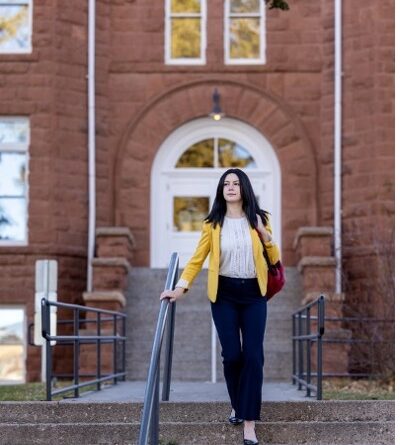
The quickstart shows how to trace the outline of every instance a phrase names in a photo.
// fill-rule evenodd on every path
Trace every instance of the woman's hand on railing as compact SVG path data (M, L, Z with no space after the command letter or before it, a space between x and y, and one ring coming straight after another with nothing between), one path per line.
M160 300L164 299L165 298L169 298L170 303L171 302L175 302L178 298L179 299L183 296L185 289L180 287L177 287L173 290L166 290L162 292L160 296Z

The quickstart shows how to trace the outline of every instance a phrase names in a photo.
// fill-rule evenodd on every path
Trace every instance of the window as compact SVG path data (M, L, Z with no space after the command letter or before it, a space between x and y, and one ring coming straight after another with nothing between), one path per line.
M225 46L225 64L260 64L265 63L265 5L263 0L225 0L225 30L224 34Z
M32 0L0 0L0 53L30 53L32 49L31 45L32 23Z
M209 214L209 197L195 196L186 197L184 196L174 196L173 201L173 219L174 217L173 231L186 232L201 231L204 218Z
M224 138L212 138L203 140L192 145L181 155L174 168L228 168L232 167L243 168L256 168L256 164L254 159L249 153L247 149L235 142Z
M29 121L25 118L0 118L0 245L9 244L27 244L27 172L28 156L29 134Z
M25 329L25 310L21 307L6 307L2 306L0 309L0 384L7 383L21 383L25 381L25 363L26 349L25 340L26 336L24 331Z
M168 64L205 64L206 30L206 0L166 0L165 7L166 16L165 21L165 62Z

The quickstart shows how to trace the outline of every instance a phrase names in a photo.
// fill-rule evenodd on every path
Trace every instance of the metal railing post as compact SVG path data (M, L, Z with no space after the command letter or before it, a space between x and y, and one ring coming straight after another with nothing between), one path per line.
M116 337L117 337L117 323L116 314L114 314L113 317L113 333L114 337L113 344L113 371L115 375L116 375L118 371L117 356L117 345L118 341ZM115 376L113 380L114 384L117 384L118 380L118 376Z
M101 377L101 342L100 337L96 340L96 377L98 380L96 385L97 391L101 391L101 383L99 380ZM96 316L96 328L97 326L96 333L98 337L102 336L101 335L101 313L97 313Z
M295 374L296 376L296 364L297 366L296 358L297 360L296 353L296 340L294 337L296 334L296 315L293 314L292 317L292 384L296 384Z
M324 299L322 295L318 301L318 336L317 343L318 347L317 358L317 400L322 400L322 336L324 333L324 318L325 314L324 303Z
M124 374L122 378L123 381L127 380L126 379L126 341L124 340L122 344L122 371ZM122 317L122 334L125 339L126 337L126 318L124 317Z
M79 309L75 308L73 312L74 316L73 318L74 320L73 328L74 332L74 337L75 337L74 341L73 364L73 375L74 385L76 385L74 389L74 396L79 397L79 383L79 351L80 347L79 336Z
M169 401L172 366L173 343L174 339L174 326L175 322L176 302L174 302L169 304L171 305L168 317L166 330L167 330L166 346L165 353L165 359L163 380L162 395L162 401Z
M302 388L302 384L300 380L301 379L303 379L303 342L301 338L299 338L298 341L299 358L298 375L299 378L298 383L298 389L301 390ZM298 335L300 336L303 334L302 311L301 311L298 316Z
M158 362L155 383L155 387L153 397L152 412L151 416L150 431L150 445L159 445L159 397L160 375L160 367Z
M52 363L51 344L48 338L50 334L50 307L47 300L43 298L41 301L41 306L42 328L42 336L45 340L46 344L46 400L51 402L52 398L52 393L51 389L52 379Z
M307 338L306 343L306 355L307 353L306 361L306 379L307 383L306 388L306 396L310 396L311 390L309 384L310 386L311 380L311 348L312 340L309 338ZM306 335L310 335L311 334L310 325L310 306L308 306L306 310L306 316L307 314L306 323Z

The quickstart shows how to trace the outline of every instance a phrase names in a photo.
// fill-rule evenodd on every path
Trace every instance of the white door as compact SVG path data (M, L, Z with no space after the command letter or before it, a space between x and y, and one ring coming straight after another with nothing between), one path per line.
M165 235L165 240L161 249L158 267L167 267L172 253L178 251L180 268L184 266L193 254L200 238L202 222L211 209L219 179L224 170L210 173L194 175L185 173L181 174L174 172L163 175L164 182L163 205L164 210L162 220L165 224L164 228L159 228ZM248 174L258 201L261 208L266 208L272 197L271 175L266 172L255 172ZM203 267L207 267L209 262L207 258Z
M275 238L280 245L280 170L271 156L272 149L264 138L260 139L259 133L247 125L231 119L216 124L208 119L201 119L179 129L167 139L161 148L153 165L152 180L152 204L151 267L167 267L172 253L178 251L180 268L184 266L193 254L200 237L202 222L211 209L220 177L230 166L231 159L235 164L242 160L244 165L243 169L249 177L261 208L271 212ZM208 267L207 259L202 267ZM227 153L222 151L228 147Z

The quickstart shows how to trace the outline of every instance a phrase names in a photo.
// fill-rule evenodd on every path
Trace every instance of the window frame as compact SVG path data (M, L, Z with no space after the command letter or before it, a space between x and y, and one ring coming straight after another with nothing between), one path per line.
M219 166L220 163L219 158L219 144L221 139L226 140L233 143L239 143L235 141L226 137L220 136L214 136L205 139L201 139L189 145L179 156L176 161L174 168L178 170L185 169L192 169L196 171L200 169L203 171L208 170L213 171L218 170L223 171L229 168L236 168L231 166ZM213 140L213 167L178 167L176 165L184 154L188 150L198 143L205 141L206 140ZM250 156L255 165L254 167L250 167L246 166L242 167L238 167L246 170L253 170L258 168L256 159L251 155L250 151L247 147L241 146Z
M27 122L28 126L27 140L26 143L0 143L0 153L24 153L26 156L26 179L24 199L25 199L26 217L25 223L24 238L23 240L4 240L0 238L0 247L9 246L28 246L28 241L29 201L29 157L30 135L30 120L28 117L14 116L0 116L0 121L23 121ZM12 198L12 195L0 195L0 198Z
M171 12L171 0L165 0L165 12L164 25L165 31L164 40L165 44L164 53L164 61L166 65L206 65L207 29L207 0L200 0L200 5L201 9L200 16L198 14L192 13L179 14ZM200 17L200 58L172 58L171 51L171 22L173 17Z
M18 49L10 50L2 49L0 46L0 55L4 54L28 54L32 53L32 35L33 13L33 0L7 0L2 3L0 0L0 7L4 5L5 6L17 6L28 5L28 17L29 39L29 43L27 48Z
M266 63L266 7L263 0L258 0L260 5L260 9L259 13L230 13L230 8L231 0L225 0L224 3L224 63L227 65L261 65ZM236 58L232 59L230 56L230 19L233 18L260 18L260 58Z

